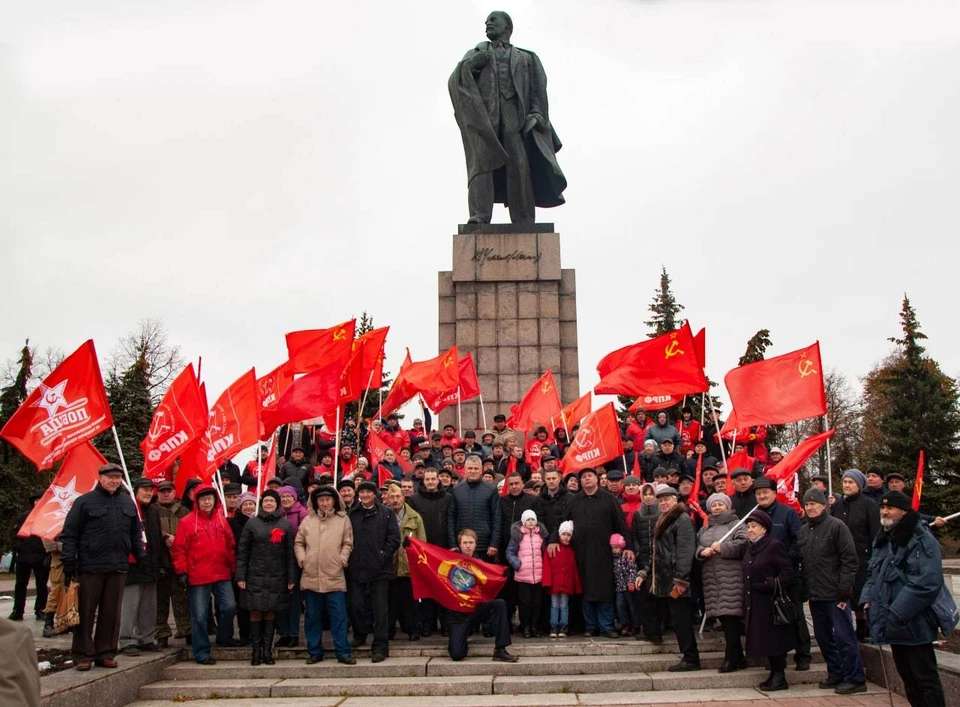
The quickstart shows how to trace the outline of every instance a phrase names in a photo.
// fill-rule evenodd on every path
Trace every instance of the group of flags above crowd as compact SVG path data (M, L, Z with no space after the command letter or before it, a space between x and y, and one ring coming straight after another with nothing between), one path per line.
M179 459L178 490L191 478L210 480L222 462L262 440L270 440L281 425L320 418L335 419L339 430L344 405L383 385L383 351L389 327L374 329L357 337L355 319L327 329L298 331L286 334L288 360L260 379L253 368L243 374L208 407L205 386L190 363L172 383L156 409L148 431L140 445L144 458L143 476L158 479ZM86 460L103 459L89 443L92 438L112 428L117 452L126 471L92 339L64 360L28 397L0 432L42 471L74 453ZM726 439L742 438L750 426L787 423L826 414L826 401L818 342L807 348L733 369L724 377L733 407L720 434ZM601 378L594 393L638 396L634 407L667 408L687 395L706 394L709 386L705 373L705 330L693 335L688 322L677 330L614 351L603 358L597 368ZM511 410L508 427L526 433L543 424L551 430L579 426L560 467L566 472L610 461L624 453L616 413L612 402L593 412L591 392L563 407L550 370L546 371ZM383 417L419 395L433 412L482 395L472 354L459 355L456 345L433 359L412 362L409 350L375 417ZM808 439L783 460L791 462L777 472L784 483L833 432L829 431ZM67 487L62 471L78 465L65 463L50 489Z

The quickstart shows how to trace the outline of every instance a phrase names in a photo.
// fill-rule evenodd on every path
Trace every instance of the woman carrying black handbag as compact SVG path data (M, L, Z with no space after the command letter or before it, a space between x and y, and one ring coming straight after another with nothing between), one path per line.
M743 558L743 580L746 623L746 652L748 656L761 656L769 659L770 673L768 679L758 685L759 689L766 692L788 689L785 673L787 653L795 648L795 642L792 622L783 623L785 613L792 609L785 589L793 583L792 563L780 543L769 535L772 525L769 515L756 508L745 522L750 543Z

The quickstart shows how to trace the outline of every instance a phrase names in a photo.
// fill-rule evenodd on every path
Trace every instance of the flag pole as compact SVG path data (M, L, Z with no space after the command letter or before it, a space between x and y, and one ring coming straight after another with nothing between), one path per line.
M223 486L222 477L219 466L218 466L215 471L217 486L217 492L220 499L224 514L224 518L228 520L228 514L225 503L225 496Z
M459 385L457 387L457 403L458 425L458 431L462 437L463 431L462 424L461 401L461 389Z
M340 460L339 456L340 450L340 406L338 402L336 407L335 424L335 450L334 475L335 489L340 480Z
M832 484L831 448L830 447L830 438L827 438L826 443L826 460L828 483L828 499L833 495ZM826 414L823 418L825 427L827 423Z
M372 380L374 370L372 369L368 378L368 382L365 388L364 393L360 407L358 411L358 420L357 424L359 430L359 423L363 420L364 414L365 405L367 397Z
M623 463L624 469L624 474L625 476L629 476L630 472L628 470L625 454L625 452L622 456Z
M716 433L718 437L718 442L725 471L726 469L726 460L722 435L721 433L720 426L713 422L717 427ZM712 416L716 415L712 402L712 396L707 396L706 399L710 407Z
M705 394L703 392L701 402L701 409L700 432L700 439L703 439L704 416L705 414Z
M960 517L960 512L958 512L951 515L942 518L946 522L948 522L953 519ZM933 521L928 524L932 527L936 521Z
M480 392L479 395L480 404L483 423L483 427L484 431L488 430L487 425L485 414L485 410L482 396L482 392Z
M139 503L136 498L123 453L121 447L117 431L115 425L110 425L116 448L124 475L125 485L134 503L135 508L142 527L142 539L145 547L147 543L145 529L143 526L143 518Z
M742 519L741 519L717 542L722 543L733 534L738 527L747 521L750 516L759 506L755 506L749 510Z

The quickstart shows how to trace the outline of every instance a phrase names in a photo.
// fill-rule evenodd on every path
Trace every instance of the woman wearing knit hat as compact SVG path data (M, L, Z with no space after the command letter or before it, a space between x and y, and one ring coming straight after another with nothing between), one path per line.
M764 511L757 509L752 512L745 523L750 542L742 559L742 571L746 632L746 651L748 656L768 658L770 669L769 678L757 686L760 690L766 692L788 689L785 673L787 653L795 648L793 623L778 625L774 623L774 600L780 588L787 597L789 588L795 580L792 563L780 543L770 535L772 521Z
M236 581L241 590L241 605L250 611L250 632L253 648L251 664L258 665L262 661L269 665L273 664L272 647L276 614L287 606L290 590L294 587L296 572L293 544L294 539L289 522L280 514L280 495L271 489L261 495L260 512L253 518L249 519L244 527L238 547Z
M237 506L237 511L234 516L228 519L228 524L235 539L235 549L238 549L243 529L250 518L255 516L257 512L257 501L253 493L246 492L239 495ZM248 610L242 607L240 600L241 591L235 578L233 582L234 597L237 608L236 615L239 634L239 640L242 645L248 645L250 641L250 615Z
M724 494L713 493L707 500L706 506L710 513L707 523L698 533L697 559L702 562L702 582L706 616L719 619L724 632L725 646L725 657L719 672L726 673L745 668L746 664L741 645L741 620L744 615L743 604L742 558L747 547L748 539L746 528L741 524L724 542L719 541L739 522L732 510L730 498Z

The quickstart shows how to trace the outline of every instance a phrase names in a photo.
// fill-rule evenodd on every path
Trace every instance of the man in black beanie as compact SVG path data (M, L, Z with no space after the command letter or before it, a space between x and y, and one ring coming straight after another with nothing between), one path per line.
M895 664L902 679L908 702L915 707L944 707L946 702L939 676L933 642L937 639L938 627L927 619L928 610L934 603L944 584L940 547L911 505L910 499L900 491L888 491L880 500L880 531L876 537L869 567L869 575L860 599L865 608L871 642L881 645L890 643Z

